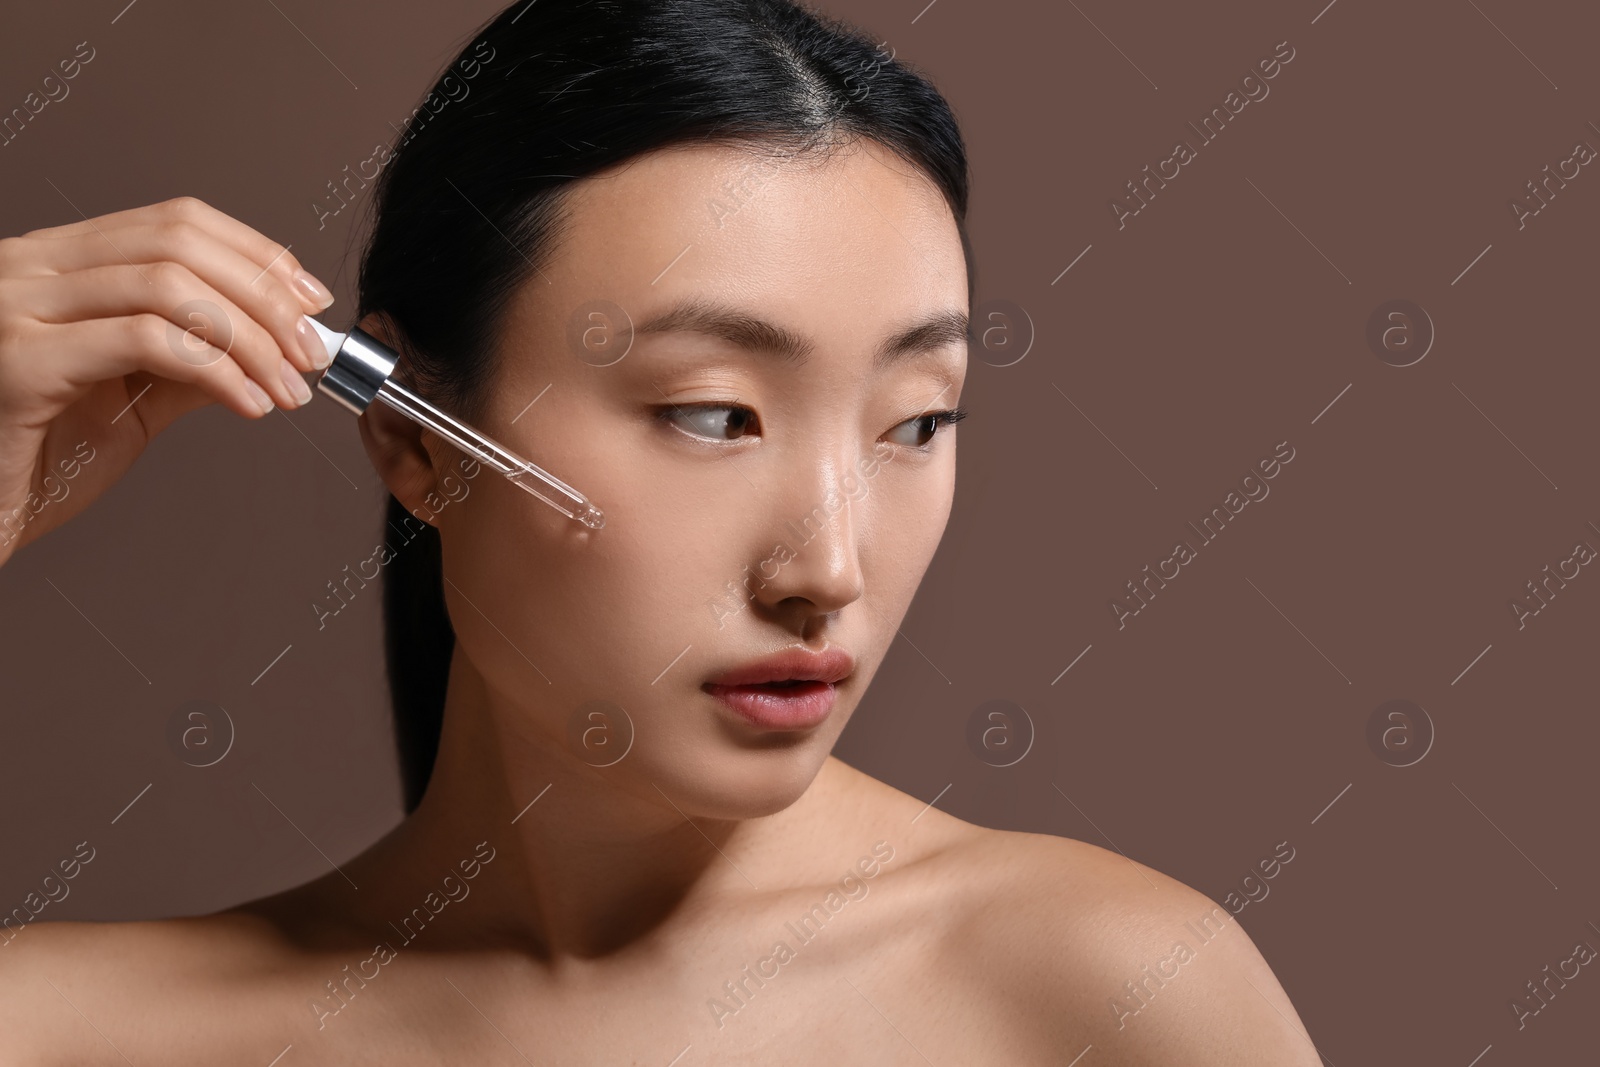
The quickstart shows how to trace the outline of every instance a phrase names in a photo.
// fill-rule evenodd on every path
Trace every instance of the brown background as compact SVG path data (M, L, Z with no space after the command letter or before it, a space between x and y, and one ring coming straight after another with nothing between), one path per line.
M1520 231L1507 202L1581 140L1600 147L1593 8L1477 2L1151 5L834 1L826 9L852 18L931 75L956 107L972 152L979 313L1010 300L1009 348L974 349L955 510L946 538L886 664L836 751L849 762L973 822L1081 838L1126 852L1220 899L1282 840L1297 854L1240 917L1278 974L1326 1059L1335 1064L1557 1063L1592 1055L1600 980L1586 970L1519 1033L1507 1002L1582 939L1600 948L1600 871L1594 840L1595 672L1600 579L1589 566L1520 631L1507 602L1582 539L1599 548L1592 295L1600 178L1588 166ZM377 587L318 632L310 605L343 567L369 555L382 498L348 413L323 401L251 424L215 407L184 419L94 508L0 569L0 905L7 911L84 838L99 854L45 918L124 919L210 911L312 878L362 849L401 817L382 672ZM290 246L348 305L360 236L350 209L319 231L311 204L393 132L495 5L109 2L14 12L0 46L0 112L9 112L85 39L97 56L0 156L0 233L17 233L192 193ZM1270 488L1120 631L1107 605L1284 440L1297 450ZM1003 770L980 762L965 741L973 709L997 698L1025 707L1037 735L1025 759ZM1420 363L1390 367L1365 342L1368 315L1394 297L1425 307L1438 336ZM1374 709L1399 697L1425 707L1437 735L1421 763L1393 767L1366 740ZM186 767L168 738L172 718L191 699L227 709L235 747L213 768ZM1215 142L1201 147L1190 129L1282 40L1297 54ZM1120 231L1107 202L1183 137L1199 155Z

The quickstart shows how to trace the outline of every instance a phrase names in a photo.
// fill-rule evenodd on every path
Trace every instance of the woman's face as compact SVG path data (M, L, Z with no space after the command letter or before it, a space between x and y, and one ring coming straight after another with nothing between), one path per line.
M942 536L952 502L956 461L954 429L924 416L957 407L966 368L967 275L957 227L935 183L874 142L859 142L825 159L775 158L729 147L674 148L639 157L573 187L568 222L553 260L517 294L503 327L489 409L479 428L592 499L606 514L604 529L590 532L486 468L467 483L453 447L426 436L436 463L466 495L439 511L448 607L462 654L484 680L499 748L509 761L531 744L596 768L616 785L659 804L663 792L686 812L720 819L773 813L797 799L817 773L885 655ZM754 725L702 687L724 671L793 647L846 650L855 662L826 718L810 728L775 730Z

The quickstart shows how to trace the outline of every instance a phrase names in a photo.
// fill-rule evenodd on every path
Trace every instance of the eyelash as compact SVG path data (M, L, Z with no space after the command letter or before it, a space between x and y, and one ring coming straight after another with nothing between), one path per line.
M896 445L899 447L925 453L931 452L933 443L941 436L938 432L940 426L951 426L967 417L970 413L967 409L954 408L915 415L897 424L894 429L925 419L931 418L935 420L934 435L926 445ZM657 409L656 417L669 426L675 416L686 411L714 410L745 411L754 416L753 410L743 405L713 402L701 402L667 406ZM715 443L731 443L731 439L718 442L715 438L683 431L698 439Z

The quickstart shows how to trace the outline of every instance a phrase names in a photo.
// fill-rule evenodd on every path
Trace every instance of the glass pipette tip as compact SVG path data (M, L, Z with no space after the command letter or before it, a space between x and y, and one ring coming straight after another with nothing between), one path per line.
M438 434L499 472L521 488L587 527L597 530L604 526L604 513L582 494L536 465L523 459L491 438L434 407L422 398L391 379L386 379L378 389L377 397L389 406Z

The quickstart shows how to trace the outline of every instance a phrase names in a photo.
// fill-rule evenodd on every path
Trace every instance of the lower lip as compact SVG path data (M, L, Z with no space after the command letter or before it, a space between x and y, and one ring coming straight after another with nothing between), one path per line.
M817 681L809 681L782 687L760 686L730 686L707 683L703 688L754 725L772 730L797 730L815 726L828 717L836 698L836 684Z

